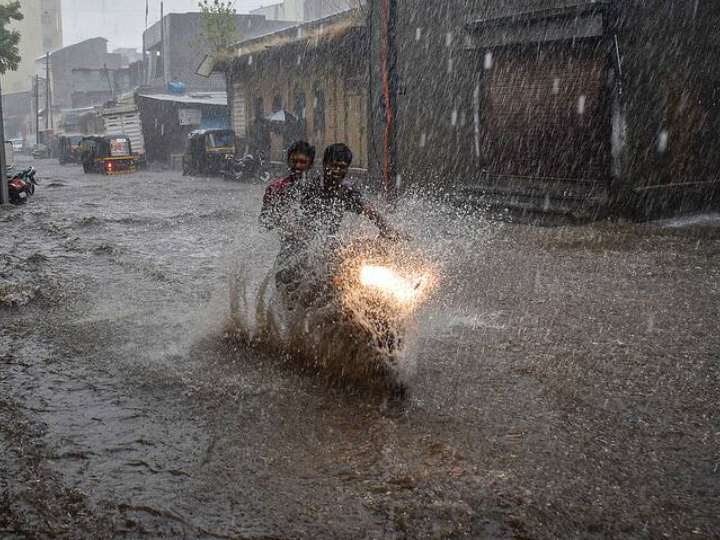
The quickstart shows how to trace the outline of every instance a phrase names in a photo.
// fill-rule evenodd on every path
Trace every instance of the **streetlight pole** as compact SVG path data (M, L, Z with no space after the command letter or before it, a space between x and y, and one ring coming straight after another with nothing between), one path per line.
M4 120L2 104L2 89L0 85L0 205L9 204L9 189L8 180L6 172L5 137L4 128Z

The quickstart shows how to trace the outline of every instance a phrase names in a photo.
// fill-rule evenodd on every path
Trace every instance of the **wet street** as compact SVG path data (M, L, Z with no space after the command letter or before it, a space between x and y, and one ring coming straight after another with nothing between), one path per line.
M262 186L147 171L118 177L85 176L79 167L35 160L42 184L29 205L0 209L0 538L6 538L673 538L720 538L720 217L647 224L600 224L572 227L540 227L495 220L439 203L410 200L390 220L411 231L416 245L440 266L440 284L432 301L419 315L407 357L409 395L401 404L346 388L330 388L322 378L299 372L273 356L225 339L224 325L229 309L226 269L236 263L264 274L277 246L257 226Z

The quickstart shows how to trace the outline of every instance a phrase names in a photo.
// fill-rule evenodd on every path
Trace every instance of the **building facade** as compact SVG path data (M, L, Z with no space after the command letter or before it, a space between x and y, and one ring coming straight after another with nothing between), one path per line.
M552 0L447 0L441 3L417 0L380 2L370 2L370 137L371 141L370 175L387 188L437 185L523 207L600 214L614 208L649 215L664 209L694 207L717 196L719 109L720 68L709 60L719 53L720 42L711 28L720 23L720 6L715 3L658 1L650 7L644 3Z
M6 73L2 78L3 92L9 94L31 91L33 86L33 77L35 73L34 60L44 53L62 47L62 31L61 0L22 0L21 5L21 11L24 17L22 21L14 21L11 28L20 32L21 36L19 47L21 62L16 71ZM0 0L0 3L7 4L10 0Z
M208 79L196 74L196 70L209 50L209 46L201 36L201 13L175 13L169 14L148 29L144 34L144 42L147 53L145 61L145 86L164 91L169 82L182 82L189 91L225 91L225 80L221 73L215 73ZM236 24L240 39L249 39L290 25L291 23L275 20L271 21L260 15L236 15Z
M114 94L129 90L120 84L120 79L117 75L122 69L123 60L120 54L107 53L107 39L97 37L53 51L49 54L52 107L57 110L79 108L102 104L115 96ZM36 61L38 73L45 74L48 58L41 56Z
M319 21L305 24L239 44L227 72L233 126L239 139L258 147L275 161L286 162L285 150L292 139L303 138L315 145L319 154L329 143L346 142L355 154L353 167L366 168L368 163L367 110L367 38L363 17L357 10ZM263 128L269 126L269 134Z

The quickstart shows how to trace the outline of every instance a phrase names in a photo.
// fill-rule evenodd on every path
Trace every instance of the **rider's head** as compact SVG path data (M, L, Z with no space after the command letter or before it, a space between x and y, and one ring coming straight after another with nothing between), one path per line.
M309 170L313 164L315 156L315 149L312 145L305 141L296 141L287 149L287 161L290 171L294 174L301 174Z
M342 143L337 143L329 146L325 149L323 160L324 177L326 181L330 181L337 184L344 179L352 162L353 156L352 152L348 146Z

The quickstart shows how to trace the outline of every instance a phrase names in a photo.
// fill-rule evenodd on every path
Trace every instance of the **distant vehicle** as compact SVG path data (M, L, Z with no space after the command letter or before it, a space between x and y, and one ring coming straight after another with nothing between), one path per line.
M227 129L209 129L192 131L188 136L185 152L183 156L183 175L222 175L226 168L226 161L235 155L235 134L233 130Z
M58 160L60 164L75 163L82 163L82 158L81 143L84 136L81 134L66 134L58 137Z
M133 153L136 157L138 165L141 166L145 164L145 144L140 116L133 97L129 97L118 102L105 107L103 109L102 115L106 133L125 134L130 140Z
M37 159L50 158L50 151L48 145L40 143L33 145L31 154L33 158Z
M92 173L109 175L126 174L135 172L137 165L137 158L132 153L131 140L125 135L108 135L104 136L86 136L81 139L81 152L83 169L86 174Z

